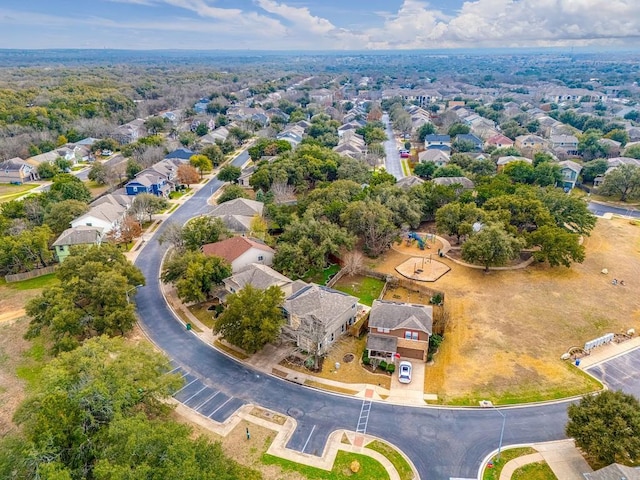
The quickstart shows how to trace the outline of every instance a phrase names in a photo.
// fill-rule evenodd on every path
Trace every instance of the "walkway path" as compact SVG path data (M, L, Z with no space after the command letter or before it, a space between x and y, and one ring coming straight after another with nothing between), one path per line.
M545 461L549 466L559 480L584 480L583 473L589 473L593 471L584 459L579 450L576 448L573 439L542 443L531 445L537 452L537 453L519 457L508 462L504 467L500 476L500 480L510 480L515 470L527 464Z

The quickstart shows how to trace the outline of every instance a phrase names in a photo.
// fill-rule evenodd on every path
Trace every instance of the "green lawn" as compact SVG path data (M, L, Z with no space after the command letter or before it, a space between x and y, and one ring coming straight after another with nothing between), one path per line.
M532 448L525 447L523 448L516 448L503 450L501 453L499 462L494 458L493 460L494 468L485 468L483 478L483 480L499 480L501 472L507 462L515 458L537 452Z
M394 466L398 472L401 480L413 480L413 471L411 467L404 457L399 452L389 445L380 441L374 441L366 445L366 447L379 453L386 457Z
M343 276L334 286L335 289L359 298L360 302L365 305L371 306L373 301L378 298L384 286L385 282L376 278L357 275L352 276Z
M510 480L558 480L553 472L546 462L538 462L534 463L528 464L516 469Z
M0 184L0 203L8 202L17 198L23 195L27 192L37 187L37 184L24 184L20 185L4 184Z
M357 479L378 480L390 479L388 473L384 467L378 462L370 457L343 451L338 451L336 459L331 473L321 469L300 464L267 454L262 455L262 462L267 465L276 465L286 471L292 471L297 472L310 480L353 480ZM356 459L360 464L360 469L357 473L353 473L350 469L350 465Z
M213 314L216 312L207 310L208 304L201 304L187 307L192 314L205 325L210 328L213 328L214 323Z
M16 373L18 377L26 382L30 386L35 386L40 380L41 371L46 364L48 359L47 349L44 337L40 336L33 339L31 348L22 354L24 358L20 365L16 368Z
M10 288L16 290L25 290L38 289L47 287L52 286L59 282L54 273L49 274L22 281L17 282L5 283Z
M316 283L320 285L325 285L333 275L340 271L340 266L336 264L333 264L321 271L315 270L310 271L303 277L303 281Z

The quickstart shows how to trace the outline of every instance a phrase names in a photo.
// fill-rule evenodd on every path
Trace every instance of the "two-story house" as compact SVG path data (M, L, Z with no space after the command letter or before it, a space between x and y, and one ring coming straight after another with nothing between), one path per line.
M35 168L20 158L16 157L11 159L5 160L0 162L0 183L20 184L31 181L36 180L38 176Z
M162 174L155 170L150 168L141 172L133 179L128 182L125 186L126 195L137 195L141 193L148 193L158 196L167 197L174 187L174 183L170 181L166 175Z
M578 155L578 140L575 136L571 135L559 134L561 135L551 135L550 140L552 149L557 153L573 156Z
M426 361L428 351L429 339L432 334L433 316L433 310L431 306L379 300L374 300L369 316L369 333L366 347L370 358L388 361L396 358L396 356Z
M297 281L292 284L292 294L286 298L283 308L283 312L286 318L286 324L283 330L284 334L294 339L296 345L307 351L323 355L340 336L347 332L349 326L355 323L358 310L358 299L345 293L312 283L308 284L302 281Z
M527 150L536 152L541 150L545 147L546 143L545 139L541 137L536 135L529 134L527 135L521 135L516 137L515 142L515 147L521 150Z
M262 217L264 205L262 202L242 198L238 198L220 204L214 207L209 214L210 216L221 219L227 228L238 233L248 233L251 229L251 224L255 216Z
M492 136L486 140L485 144L485 148L489 148L493 147L498 148L506 148L514 146L514 141L502 134L498 134Z
M562 179L561 184L562 188L566 190L570 190L574 188L578 179L580 173L582 169L582 165L570 160L560 161L559 164L561 168Z
M425 149L437 149L451 151L451 136L447 135L430 134L425 136Z
M230 277L223 280L226 291L230 293L236 293L249 285L257 289L265 290L273 286L278 286L284 293L286 297L292 294L292 280L276 271L267 265L251 263Z
M228 262L231 266L233 274L238 272L252 263L257 263L269 266L273 264L273 259L275 252L272 248L256 240L238 236L217 242L203 245L202 252L207 256L217 256L222 258Z
M457 145L463 145L466 143L473 146L473 147L470 151L474 152L478 152L482 151L483 147L483 141L474 134L468 133L470 134L459 134L454 138L453 146L455 149Z
M99 227L80 225L78 226L66 229L56 240L52 245L59 262L62 263L70 254L71 247L81 245L100 245L103 238L103 229Z

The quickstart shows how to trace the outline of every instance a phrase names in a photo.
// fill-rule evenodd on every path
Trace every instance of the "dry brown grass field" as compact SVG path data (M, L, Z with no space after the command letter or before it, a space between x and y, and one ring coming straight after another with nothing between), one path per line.
M587 341L609 332L619 333L630 328L640 329L640 224L621 219L600 219L591 236L585 238L586 260L569 268L535 264L523 270L485 272L460 266L446 259L441 259L451 267L451 271L435 282L425 284L446 293L446 307L450 317L445 334L445 340L435 358L435 364L426 369L425 392L438 394L441 402L476 405L480 399L488 399L500 404L542 400L584 393L599 388L596 383L576 368L559 359L570 346L581 346ZM392 273L394 267L409 255L416 254L417 248L402 246L389 252L374 263L377 270ZM610 284L613 278L626 281L624 286ZM601 273L605 267L610 272L606 275Z

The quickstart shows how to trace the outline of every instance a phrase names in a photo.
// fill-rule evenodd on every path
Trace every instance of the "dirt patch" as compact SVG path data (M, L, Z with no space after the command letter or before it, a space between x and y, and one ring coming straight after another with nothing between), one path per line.
M439 260L451 267L451 271L432 284L434 288L445 292L449 319L445 332L445 338L434 364L426 369L425 386L447 402L459 397L496 399L507 398L519 394L550 398L563 393L579 393L594 388L587 379L558 358L570 348L609 332L617 332L640 327L640 228L625 220L599 220L591 236L585 239L586 261L567 269L534 264L524 270L485 272L460 266L445 258ZM392 274L396 266L406 260L406 255L392 249L370 265L377 271ZM400 288L390 293L402 301L427 303L428 299L404 297ZM611 286L612 278L625 280L625 286ZM608 276L601 273L603 268L608 268Z
M344 363L348 363L352 362L355 358L354 354L350 353L347 354L343 356L343 361Z

